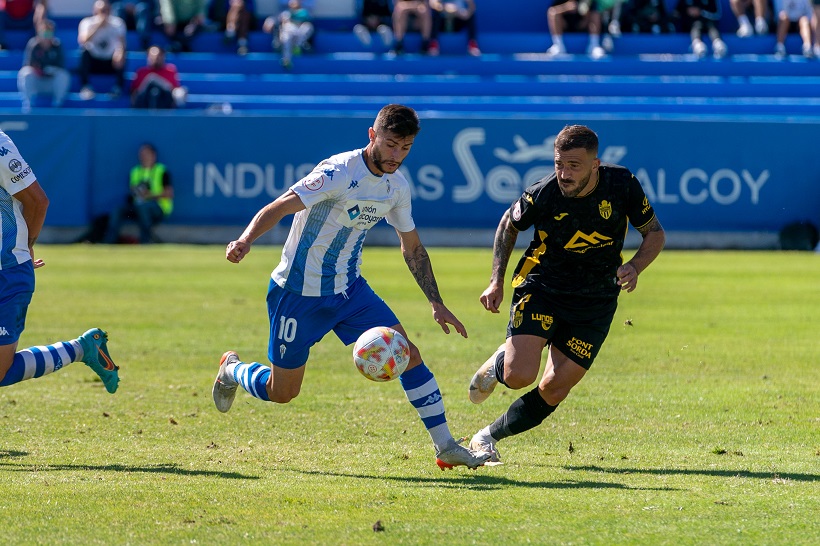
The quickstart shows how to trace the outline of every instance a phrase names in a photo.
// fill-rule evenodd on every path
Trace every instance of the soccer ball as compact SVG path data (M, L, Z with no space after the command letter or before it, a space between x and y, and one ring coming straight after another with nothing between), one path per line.
M353 350L353 357L354 363L361 374L372 381L383 382L393 380L405 371L410 360L409 344L402 334L388 327L375 327L366 331L358 338Z

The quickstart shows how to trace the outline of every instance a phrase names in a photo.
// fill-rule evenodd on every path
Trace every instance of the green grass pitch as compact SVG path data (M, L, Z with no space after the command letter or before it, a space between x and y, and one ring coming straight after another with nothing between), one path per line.
M219 246L40 246L37 254L48 264L37 272L37 285L21 347L71 339L94 325L109 331L111 354L121 367L120 390L109 396L90 370L78 363L49 376L0 389L0 537L4 544L186 544L493 545L504 544L799 545L820 544L820 256L811 253L665 251L641 278L636 292L623 295L610 335L590 373L543 426L499 444L505 464L493 468L438 470L430 440L398 383L374 384L357 374L349 352L332 334L313 348L301 395L288 405L265 404L240 391L230 414L216 412L209 394L221 353L234 348L244 360L266 361L267 317L264 299L270 271L279 259L279 247L256 247L241 265L228 264ZM470 435L502 413L519 394L501 388L481 407L468 403L467 386L470 376L503 339L507 313L487 314L477 301L489 278L491 250L429 248L444 301L468 328L469 339L442 334L396 248L365 248L363 274L393 308L436 375L454 435Z

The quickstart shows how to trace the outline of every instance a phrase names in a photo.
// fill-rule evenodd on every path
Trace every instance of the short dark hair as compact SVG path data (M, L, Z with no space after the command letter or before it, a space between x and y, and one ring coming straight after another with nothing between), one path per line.
M420 128L420 122L417 113L412 108L397 104L389 104L382 108L375 119L374 125L374 129L377 133L390 132L402 138L418 135Z
M597 155L599 143L597 134L588 127L583 125L567 125L559 133L555 140L554 145L555 149L561 151L569 151L567 150L582 148Z

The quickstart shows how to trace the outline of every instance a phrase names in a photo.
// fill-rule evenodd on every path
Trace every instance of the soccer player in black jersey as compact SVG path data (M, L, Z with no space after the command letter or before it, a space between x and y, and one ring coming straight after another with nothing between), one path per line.
M625 167L601 163L597 157L599 137L587 126L573 125L564 128L555 139L554 164L556 172L531 185L502 217L495 236L491 281L479 299L486 310L496 314L503 299L505 273L519 231L534 227L534 238L515 269L512 281L513 293L506 341L475 373L469 387L469 399L476 404L483 402L500 382L512 389L522 389L536 381L544 347L549 345L545 369L538 386L514 401L506 412L472 438L470 448L494 453L494 460L499 461L496 442L535 427L551 414L587 372L606 338L615 312L620 291L636 289L638 277L660 253L665 243L665 233L635 176ZM629 222L642 235L642 241L633 258L623 264L621 253Z

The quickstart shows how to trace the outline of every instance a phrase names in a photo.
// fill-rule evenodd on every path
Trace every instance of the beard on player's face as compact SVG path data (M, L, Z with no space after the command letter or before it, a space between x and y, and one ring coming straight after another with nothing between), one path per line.
M381 151L378 147L374 146L371 152L371 159L376 168L381 172L391 174L395 172L401 165L403 161L390 158L385 158Z

